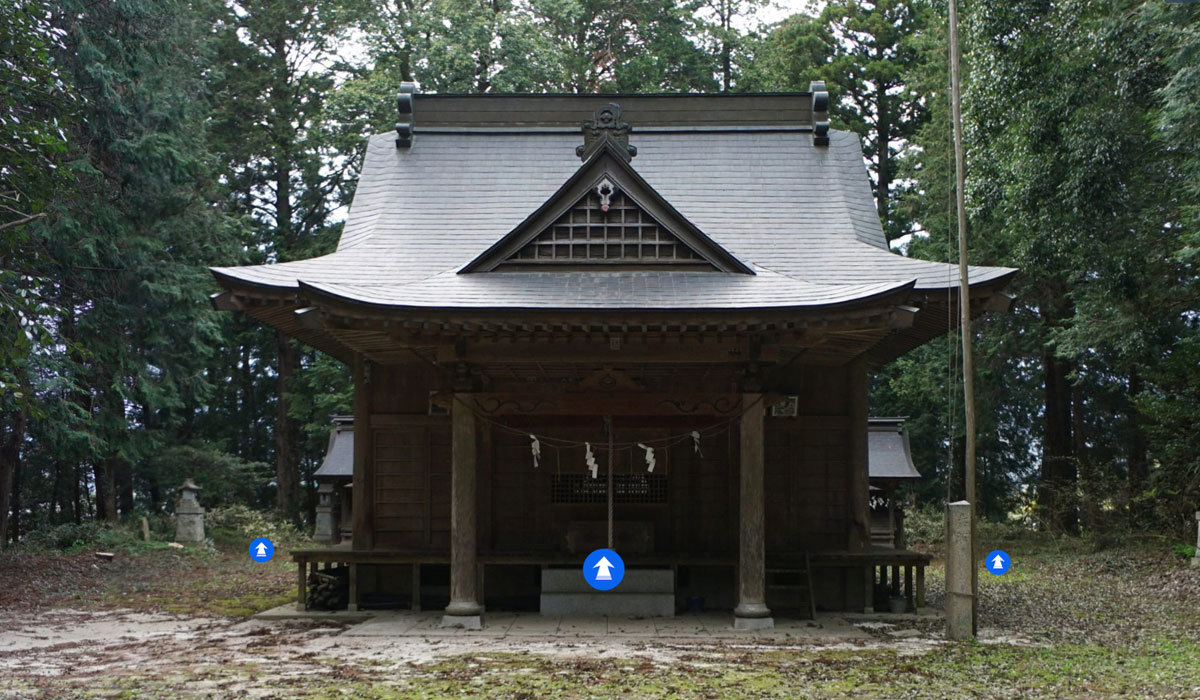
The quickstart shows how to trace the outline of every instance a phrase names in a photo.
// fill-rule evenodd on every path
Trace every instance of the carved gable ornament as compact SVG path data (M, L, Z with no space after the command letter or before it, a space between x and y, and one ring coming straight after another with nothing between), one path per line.
M628 163L637 153L636 147L629 144L630 125L622 120L620 105L610 102L596 111L592 120L584 123L582 129L584 144L576 147L576 154L585 162L607 142L614 145L616 152L622 155Z

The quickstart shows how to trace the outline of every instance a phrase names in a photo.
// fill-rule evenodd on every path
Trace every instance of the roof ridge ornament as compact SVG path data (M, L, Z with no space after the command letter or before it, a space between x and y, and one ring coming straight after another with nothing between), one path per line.
M576 155L585 161L606 144L611 144L616 152L628 163L637 153L637 148L629 144L629 134L632 130L630 125L621 119L623 113L618 103L610 103L597 109L592 120L585 122L582 127L584 143L576 147Z
M415 121L413 97L416 89L416 84L411 81L403 81L400 86L400 91L397 96L397 102L398 120L395 127L397 133L396 148L411 148L413 141L413 136Z
M828 113L829 95L824 81L819 80L810 82L809 89L811 93L811 113L813 129L813 145L818 146L828 146L830 142L829 131L829 117Z

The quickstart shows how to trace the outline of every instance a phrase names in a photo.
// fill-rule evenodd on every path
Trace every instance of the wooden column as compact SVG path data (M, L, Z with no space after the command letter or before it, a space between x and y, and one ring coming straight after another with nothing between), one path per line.
M868 437L868 374L865 360L860 358L851 362L848 367L849 417L849 477L848 481L850 510L847 547L852 551L861 551L871 547L869 498Z
M296 608L298 612L305 612L307 609L306 598L307 600L307 561L302 559L297 562L298 577L297 581L298 585L297 603Z
M451 439L451 550L450 601L442 620L442 626L482 627L481 607L478 601L477 582L476 481L477 477L476 440L476 418L460 395L456 394L451 409L452 434Z
M354 365L354 427L352 501L352 546L354 550L370 550L374 547L373 517L373 480L374 470L371 424L372 401L371 364L363 356L357 355ZM350 600L351 605L357 605L357 600Z
M738 603L734 610L734 628L742 630L765 629L774 627L765 601L765 560L764 441L764 410L761 393L748 393L743 395L743 406L747 407L740 421L739 556L738 579Z
M868 437L868 377L866 361L860 357L852 361L847 367L847 383L849 406L848 505L847 547L849 551L865 551L871 547L869 496ZM863 594L863 611L869 613L874 611L874 572L868 572L862 578L866 582ZM886 578L886 566L882 572Z

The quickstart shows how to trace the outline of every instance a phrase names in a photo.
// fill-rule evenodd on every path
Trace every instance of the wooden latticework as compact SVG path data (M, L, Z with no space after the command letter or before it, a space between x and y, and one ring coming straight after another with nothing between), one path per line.
M613 474L614 504L664 504L668 502L668 483L666 474ZM604 474L594 480L587 474L570 474L557 474L553 476L551 502L556 505L579 504L598 504L607 502L607 483Z
M579 264L584 263L647 265L693 268L697 266L712 268L711 264L662 227L619 190L611 195L608 210L603 211L600 195L593 191L548 228L510 257L503 265Z

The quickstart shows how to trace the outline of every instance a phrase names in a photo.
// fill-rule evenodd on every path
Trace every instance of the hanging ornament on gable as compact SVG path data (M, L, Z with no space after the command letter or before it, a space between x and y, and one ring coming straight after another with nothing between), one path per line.
M531 449L534 469L539 466L541 454L541 447L540 442L536 436L530 433L531 443Z
M641 443L638 443L638 447L645 450L645 457L647 465L647 472L652 474L656 465L656 460L653 448Z
M700 441L700 433L695 430L691 432L691 436L693 440L694 452L702 458L704 457L701 450Z
M599 197L601 212L608 212L611 205L611 197L616 193L616 186L609 177L605 177L595 186L595 191Z
M586 463L590 470L592 479L596 479L598 475L598 465L594 457L590 443L585 443L586 452L585 457Z

